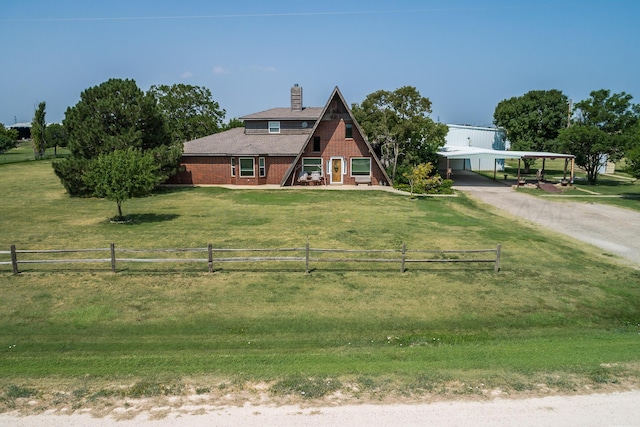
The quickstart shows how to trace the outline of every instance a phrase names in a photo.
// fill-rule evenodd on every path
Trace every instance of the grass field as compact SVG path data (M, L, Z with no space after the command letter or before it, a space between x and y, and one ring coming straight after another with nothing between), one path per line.
M131 266L113 275L106 266L26 266L14 277L9 266L0 266L0 411L18 407L22 398L41 398L43 407L59 405L78 407L113 396L130 397L193 393L241 393L254 384L266 384L269 394L320 398L337 390L355 399L385 399L391 396L486 394L498 388L509 393L588 391L640 385L640 271L622 266L593 247L504 218L465 197L416 199L380 191L232 190L216 188L168 188L151 197L125 202L123 210L135 220L129 224L111 224L107 219L115 214L115 204L104 200L68 198L47 160L0 165L2 248L36 249L106 247L111 241L124 248L203 247L209 242L221 247L297 247L308 239L317 247L352 248L410 247L428 249L475 249L502 246L501 272L493 273L493 265L413 266L405 273L379 265L336 266L307 275L284 264L236 266L211 274L191 265Z
M12 149L0 154L0 165L23 162L34 161L34 154L31 141L27 140L28 141L21 141L15 149ZM52 159L56 157L56 154L53 148L48 148L45 152L45 159ZM57 148L57 155L60 156L66 155L69 151L65 148Z

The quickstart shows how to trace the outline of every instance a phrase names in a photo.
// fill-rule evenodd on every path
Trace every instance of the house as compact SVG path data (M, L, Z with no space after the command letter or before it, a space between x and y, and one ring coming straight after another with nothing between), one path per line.
M186 142L179 173L170 179L168 183L199 185L210 184L263 185L268 184L284 186L311 185L389 185L390 180L338 88L334 89L324 107L303 107L302 87L295 85L291 90L291 106L283 108L276 108L243 116L244 126Z

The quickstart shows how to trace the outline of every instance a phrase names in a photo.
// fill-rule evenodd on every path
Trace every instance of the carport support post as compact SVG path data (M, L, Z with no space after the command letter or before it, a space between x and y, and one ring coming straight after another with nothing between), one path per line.
M502 244L498 244L496 250L496 258L494 266L494 272L499 272L500 266L501 245Z
M401 268L401 273L403 273L405 272L405 268L406 250L406 243L403 243L402 248Z
M574 184L574 180L575 164L575 157L571 159L571 182L572 186Z

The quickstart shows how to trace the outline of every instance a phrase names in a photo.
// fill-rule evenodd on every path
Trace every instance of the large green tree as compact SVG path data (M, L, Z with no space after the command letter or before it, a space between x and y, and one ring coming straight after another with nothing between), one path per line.
M46 124L46 104L44 101L39 103L32 120L31 129L31 137L35 159L43 159L47 145L45 136Z
M576 156L576 164L585 169L589 185L597 184L598 170L609 161L617 161L637 143L637 133L636 128L640 115L640 107L632 102L632 96L624 92L613 94L608 90L603 89L590 92L590 97L576 104L574 118L570 127L562 130L558 136L556 146L560 149Z
M18 138L18 131L14 129L5 128L4 124L0 123L0 154L5 152L16 147Z
M511 149L518 151L550 151L551 148L561 129L566 128L569 117L569 105L568 98L559 90L554 89L550 90L534 90L518 97L514 97L500 101L494 111L494 125L503 128L506 132L507 139L511 142ZM525 159L525 167L527 171L533 163L534 159Z
M445 144L445 139L448 129L446 125L434 122L429 116L431 112L431 102L428 98L421 96L418 90L411 86L405 86L393 91L379 90L368 95L362 103L352 105L353 114L365 133L368 139L378 152L393 181L403 174L397 174L398 169L404 169L408 171L417 164L437 161L436 151Z
M151 86L149 92L156 100L160 109L166 120L172 140L180 143L209 135L221 131L223 127L223 120L226 113L213 98L210 90L204 87L182 84L175 84L170 86L166 85Z
M79 102L74 106L67 109L63 123L68 135L68 145L70 156L53 164L54 170L70 194L89 196L94 194L94 189L84 177L91 169L93 160L102 154L133 148L145 153L152 153L159 165L158 174L165 177L175 173L182 153L182 144L172 143L164 118L152 96L141 91L134 81L129 79L111 79L97 86L87 89L81 93Z

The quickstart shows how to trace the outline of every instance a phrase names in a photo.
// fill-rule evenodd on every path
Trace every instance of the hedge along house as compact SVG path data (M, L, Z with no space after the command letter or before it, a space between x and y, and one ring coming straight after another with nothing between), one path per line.
M217 184L256 185L273 184L288 186L316 184L333 185L352 185L356 184L389 185L390 180L371 146L353 116L339 89L335 88L324 107L303 107L301 86L295 85L291 90L291 107L276 108L241 117L245 126L186 142L179 173L170 179L169 183L194 185Z

